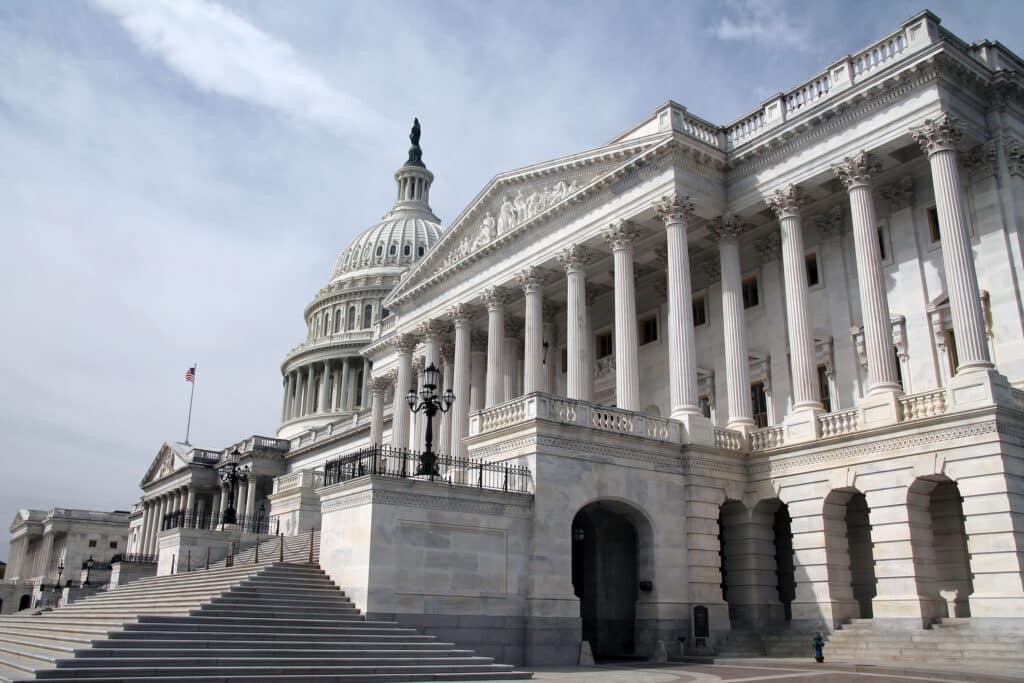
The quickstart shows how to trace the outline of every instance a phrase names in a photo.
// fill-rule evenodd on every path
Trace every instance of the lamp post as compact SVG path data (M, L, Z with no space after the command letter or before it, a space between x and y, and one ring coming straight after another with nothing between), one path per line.
M58 590L61 585L63 572L65 568L63 558L58 565L58 573L57 584Z
M90 574L92 569L94 565L94 561L91 555L88 560L85 562L86 572L84 583L85 587L89 585Z
M454 393L450 387L444 391L443 396L438 396L436 392L440 377L440 371L432 362L423 372L423 384L418 395L414 389L410 389L406 398L409 406L414 414L424 410L426 418L425 448L420 457L420 465L416 475L427 475L432 478L439 475L435 455L432 450L433 434L432 419L439 411L443 413L448 411L455 399Z
M236 447L231 454L231 462L220 470L221 480L229 486L228 501L228 505L225 509L222 518L222 524L237 524L237 513L234 506L235 494L235 489L237 482L247 480L249 475L249 468L240 466L238 464L240 453Z

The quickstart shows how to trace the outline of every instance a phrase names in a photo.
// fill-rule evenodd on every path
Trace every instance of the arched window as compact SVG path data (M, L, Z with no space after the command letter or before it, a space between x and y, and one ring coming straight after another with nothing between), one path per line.
M330 312L326 312L324 320L324 333L329 335L330 331L330 324L331 316Z
M407 244L405 244L403 250L403 255L408 257L411 253L411 245Z
M335 309L334 326L334 332L336 333L340 332L341 326L341 316L340 309Z
M314 336L319 337L321 333L321 325L322 321L320 316L318 314L315 318L314 327Z
M346 329L351 330L355 329L357 311L355 306L351 306L348 311Z
M393 256L396 255L397 251L397 244L392 243L389 247L389 251L388 252L389 256Z
M363 315L362 326L365 330L370 327L372 322L372 318L373 308L372 304L368 304L364 306Z
M382 245L378 245L376 249L376 256L378 257L382 256L383 252L383 247Z
M425 249L422 245L417 248L417 253L418 257L422 257L425 253Z

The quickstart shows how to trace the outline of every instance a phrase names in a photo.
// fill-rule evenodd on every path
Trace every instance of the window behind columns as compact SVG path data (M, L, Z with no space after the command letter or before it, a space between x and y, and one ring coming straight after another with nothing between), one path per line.
M819 386L819 393L821 397L821 402L826 412L831 412L831 404L830 387L826 365L822 364L817 366L817 374Z
M904 382L902 372L902 365L899 352L896 346L894 344L893 348L893 352L895 357L895 364L897 376L897 380L899 384L901 389L905 390Z
M929 229L929 235L931 243L937 243L941 241L941 234L937 209L934 207L927 208L927 217Z
M710 419L711 417L711 404L709 396L705 395L698 396L699 407L703 416Z
M751 395L752 417L755 423L758 428L763 428L768 426L768 413L767 398L763 381L759 381L751 384Z
M805 266L807 274L807 281L808 287L813 287L820 284L820 272L817 253L816 249L805 254Z
M600 359L612 355L614 348L613 336L611 332L607 332L596 335L596 341L595 345L596 353L596 358Z
M658 332L657 315L652 315L640 321L640 345L651 343L657 341L658 337Z
M706 296L702 294L693 297L693 303L692 307L693 311L693 317L694 327L707 324L707 303Z
M742 279L742 292L744 309L748 309L759 305L759 296L758 279L756 275Z
M949 361L950 375L955 375L956 372L959 365L957 348L954 330L951 328L945 330L945 339L947 350L947 357Z

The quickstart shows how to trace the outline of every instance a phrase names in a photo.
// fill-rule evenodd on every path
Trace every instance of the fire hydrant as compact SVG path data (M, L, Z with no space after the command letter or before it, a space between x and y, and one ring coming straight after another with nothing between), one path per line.
M824 660L823 650L825 643L820 631L815 634L812 643L814 654L814 658L817 663L822 663Z

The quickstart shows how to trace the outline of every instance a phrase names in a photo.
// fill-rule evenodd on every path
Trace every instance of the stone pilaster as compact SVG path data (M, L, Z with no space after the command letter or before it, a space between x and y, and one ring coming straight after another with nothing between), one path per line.
M862 152L852 157L848 157L833 169L835 175L844 185L849 193L857 267L858 281L869 376L867 394L876 395L900 391L892 339L890 315L877 234L878 226L872 192L872 176L881 171L881 166L871 154Z
M410 389L414 389L412 370L412 353L416 344L415 339L408 335L403 335L396 340L395 347L397 355L397 375L394 393L392 420L391 445L396 448L409 448L410 411L406 402L406 394Z
M538 268L531 267L522 271L517 275L525 297L524 363L523 386L523 394L529 394L544 389L543 360L544 347L543 310L543 278Z
M348 394L348 388L350 381L351 368L350 367L350 358L344 357L342 365L340 385L336 404L339 410L343 411L348 410L350 406L346 403Z
M790 354L793 383L793 414L786 418L787 441L809 439L817 437L817 414L824 411L820 401L816 369L814 343L809 320L807 285L800 209L802 198L798 188L792 185L778 191L765 201L779 220L781 228L781 241Z
M737 217L726 216L710 225L711 236L718 242L722 295L724 346L727 386L728 419L727 428L747 432L754 428L750 395L749 364L745 330L745 322L742 291L742 275L739 251L739 241L745 225Z
M668 324L671 415L676 418L686 415L700 415L697 397L697 370L692 311L692 292L688 245L688 224L694 212L694 205L688 196L673 194L662 198L656 207L659 215L665 225L667 241L667 268L669 316Z
M330 365L329 361L324 361L323 368L318 395L317 408L316 412L323 413L328 412L328 390L330 375Z
M503 372L502 376L503 400L507 401L519 396L521 375L519 371L520 349L524 325L522 319L511 317L506 317L503 344L504 355L502 368Z
M443 392L452 387L454 379L454 347L448 343L440 345L441 386L437 389L439 395L443 395ZM454 403L446 412L442 412L437 416L439 425L439 433L436 440L438 444L438 452L447 456L452 455L452 449L451 434Z
M316 401L315 364L310 362L307 370L306 391L306 403L303 415L310 415L316 412L315 399Z
M505 328L505 316L506 296L504 291L496 286L485 291L483 296L488 312L488 334L485 408L500 403L504 400L503 371L504 352L503 343Z
M567 275L567 350L568 356L567 397L571 399L587 399L590 368L586 365L586 336L589 332L585 327L586 288L585 277L585 267L592 260L589 252L584 246L574 245L562 251L559 255L559 260Z
M616 221L605 231L605 239L612 249L614 264L616 405L625 410L640 411L638 351L633 253L633 245L638 235L636 227L631 221Z
M935 119L926 120L923 127L912 131L912 135L927 155L930 165L941 234L942 255L960 365L957 373L991 369L992 365L985 335L985 327L977 276L972 250L966 206L958 169L956 146L963 134L957 119L944 114Z
M371 377L369 385L371 394L371 413L370 436L369 443L372 445L381 445L383 438L383 422L384 402L386 391L391 382L391 378L387 376Z
M471 360L469 406L470 412L475 412L485 408L488 339L485 333L473 331L471 335Z

